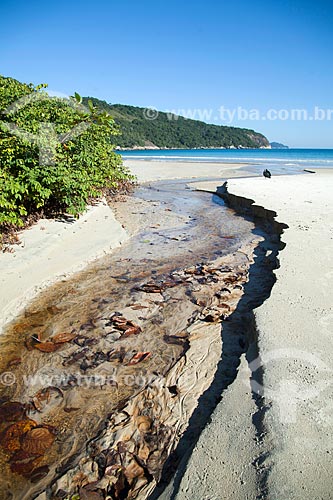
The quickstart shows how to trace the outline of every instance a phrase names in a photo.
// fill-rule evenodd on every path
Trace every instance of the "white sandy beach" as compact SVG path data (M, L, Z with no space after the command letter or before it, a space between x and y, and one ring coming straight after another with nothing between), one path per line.
M269 471L267 483L269 500L331 499L331 478L333 469L332 414L333 403L332 388L329 384L332 377L331 362L333 351L332 335L333 325L332 294L331 290L333 241L333 171L323 170L313 174L245 179L229 179L228 190L232 194L254 200L255 204L276 212L278 221L289 225L282 238L287 247L279 254L280 268L275 272L277 281L268 300L254 312L258 329L260 351L265 363L264 392L269 409L264 418L265 434L263 441L257 438L252 421L256 409L248 382L249 369L245 358L242 359L240 374L217 407L196 446L179 486L170 485L160 498L211 500L253 500L258 492L256 481L257 470L253 463L263 451L270 452L263 464ZM76 222L70 224L54 221L41 221L35 226L21 233L22 246L14 247L14 253L0 253L0 299L1 315L0 326L9 320L35 295L46 286L83 267L89 262L119 246L128 236L110 208L102 204L91 208ZM219 174L214 164L196 164L195 176L191 163L128 161L128 165L141 181L185 177L221 177L221 183L230 176L239 175L240 165L219 165ZM213 189L201 181L196 187L203 189Z
M122 226L115 218L113 212L104 201L95 206L88 207L87 211L77 220L71 219L67 222L42 219L35 225L19 233L20 244L11 247L12 252L0 253L0 328L11 319L34 297L43 289L55 282L83 268L89 263L116 248L129 237Z
M271 405L264 422L268 432L266 443L272 451L267 465L271 470L268 480L269 499L274 500L284 498L299 500L307 498L326 500L332 498L333 449L332 424L333 393L332 388L333 322L332 296L333 258L333 171L319 169L315 174L267 179L229 180L229 192L255 200L256 204L276 211L278 220L289 225L282 238L287 247L280 253L280 268L276 271L277 281L268 300L255 311L261 356L265 359L264 392L267 404Z
M192 498L233 500L254 499L257 493L254 478L255 468L251 463L262 453L270 453L262 466L269 472L266 486L270 500L303 500L307 499L328 500L332 498L333 449L332 426L333 394L332 390L333 320L332 298L333 226L333 171L319 170L314 174L273 178L233 179L228 181L228 193L254 200L255 204L277 212L277 221L287 223L290 228L281 236L287 247L279 255L280 267L276 272L277 281L268 300L255 311L260 352L265 370L263 384L266 405L269 409L264 418L266 434L262 442L258 441L251 419L255 411L253 401L247 386L246 367L244 358L238 377L214 412L212 419L202 434L189 462L180 486L175 490L172 484L161 498L174 498L188 500ZM207 183L198 183L197 188L208 189ZM224 419L224 415L228 415L228 423ZM258 365L252 364L254 371Z
M202 177L220 178L235 177L245 174L237 171L248 164L242 163L219 163L209 162L205 163L186 161L150 161L132 160L126 160L125 164L137 178L139 182L148 182L171 179L188 179Z

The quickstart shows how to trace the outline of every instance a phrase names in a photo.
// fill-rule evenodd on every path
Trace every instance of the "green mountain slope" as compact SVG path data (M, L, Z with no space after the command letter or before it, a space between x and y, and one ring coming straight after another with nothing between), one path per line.
M269 142L265 136L252 130L240 128L207 124L203 122L184 118L180 116L172 115L159 111L157 118L153 120L145 118L146 108L117 104L111 104L92 97L84 97L83 101L86 105L89 98L95 106L110 113L120 127L122 134L112 139L117 146L123 148L147 147L168 148L217 148L221 147L228 148L233 147L237 148L241 147L252 148L269 147Z

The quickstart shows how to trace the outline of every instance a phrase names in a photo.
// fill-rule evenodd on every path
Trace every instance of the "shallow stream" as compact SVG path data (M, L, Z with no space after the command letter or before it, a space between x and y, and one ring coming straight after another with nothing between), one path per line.
M130 206L139 223L134 235L121 247L73 276L58 283L41 293L7 329L0 339L1 371L12 374L11 383L1 385L1 439L0 458L2 471L0 499L34 498L77 463L91 441L99 434L112 414L124 407L129 400L149 385L152 377L164 377L188 349L188 328L197 320L215 322L214 318L208 319L213 302L221 316L216 321L228 314L246 282L251 252L261 238L253 223L238 216L217 196L189 190L184 181L156 183L137 189L132 200L120 207L124 215ZM113 492L114 498L136 498L130 486L142 476L125 473L128 494ZM139 467L146 468L153 477L155 468L150 464L148 449L145 465L139 461ZM47 498L67 498L50 494ZM142 420L137 425L149 425Z

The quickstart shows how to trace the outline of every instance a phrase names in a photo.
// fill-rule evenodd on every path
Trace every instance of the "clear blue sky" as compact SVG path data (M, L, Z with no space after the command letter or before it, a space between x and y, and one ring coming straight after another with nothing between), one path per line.
M333 110L333 0L227 0L166 0L127 0L65 1L34 3L18 0L2 0L0 7L0 74L35 83L46 82L53 91L71 94L76 91L83 95L96 96L109 102L155 107L162 110L213 109L212 121L222 123L218 118L220 105L231 110L239 106L248 110L255 108L264 113L269 109L307 108L310 115L314 106ZM269 139L287 143L293 147L322 147L333 148L333 111L331 120L315 121L269 121L235 120L231 125L253 128L264 133Z

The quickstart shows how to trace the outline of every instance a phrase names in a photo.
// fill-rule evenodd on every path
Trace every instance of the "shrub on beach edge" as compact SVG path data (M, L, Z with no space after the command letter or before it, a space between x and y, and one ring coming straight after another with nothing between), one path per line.
M116 191L123 183L131 182L135 179L123 165L120 156L113 151L112 136L120 133L112 117L104 111L98 111L90 101L87 106L83 106L81 97L77 94L72 98L50 97L45 90L46 84L36 86L19 82L14 79L0 76L0 232L12 227L23 227L32 214L42 213L48 215L53 213L66 212L76 216L84 210L90 198L99 197L109 190Z

